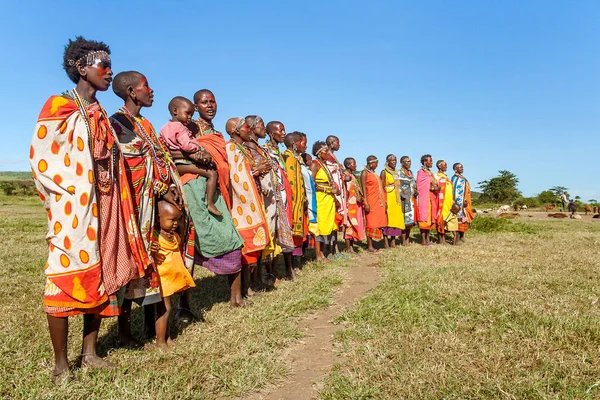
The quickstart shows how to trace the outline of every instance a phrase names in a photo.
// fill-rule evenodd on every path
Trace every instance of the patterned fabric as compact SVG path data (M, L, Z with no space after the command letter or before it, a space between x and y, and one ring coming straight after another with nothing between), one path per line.
M383 229L379 228L366 228L366 236L370 238L375 241L379 241L383 240Z
M307 199L304 185L304 181L301 168L301 164L297 156L288 148L283 154L283 158L285 162L286 174L291 188L292 216L292 224L291 224L293 236L305 237L306 233L304 229L305 213L304 206Z
M388 224L386 212L386 198L382 184L380 179L375 172L365 168L364 172L366 172L365 187L365 196L366 200L365 205L368 204L370 207L370 211L366 215L366 227L372 229L386 227Z
M316 236L318 241L318 236L329 236L331 232L337 229L335 222L336 211L335 202L335 198L333 194L324 192L320 190L316 192L317 208L317 222L313 224L310 224L309 229L312 234ZM318 187L331 186L330 175L323 164L315 160L314 162L319 164L320 168L315 175L315 185Z
M419 195L418 198L418 220L420 229L429 230L435 228L436 218L438 211L438 205L435 193L431 190L436 181L430 170L423 166L417 173L417 187Z
M262 250L267 246L269 238L268 233L268 227L266 220L262 199L256 187L250 162L254 163L254 161L241 144L237 144L232 141L226 144L227 155L230 168L230 197L232 202L231 213L233 223L244 241L244 245L242 249L242 254L246 254Z
M132 278L143 273L150 261L144 249L142 239L135 223L135 213L124 170L123 161L105 112L97 102L88 106L83 115L73 98L64 96L52 96L44 105L38 119L30 149L30 163L35 184L48 215L48 235L49 253L45 269L47 279L44 297L45 311L53 315L78 310L82 312L97 313L104 309L109 295L115 292ZM100 242L112 244L112 246L100 246Z
M344 238L349 240L360 241L365 238L364 218L363 199L362 190L355 176L351 174L352 179L346 183L347 203L347 222L345 226Z
M459 232L467 232L468 228L474 217L474 213L472 207L470 192L470 184L466 178L460 174L455 174L452 178L452 182L454 190L454 194L455 202L461 207L457 215L459 223Z
M387 167L384 171L385 175L385 187L387 206L387 214L388 222L387 226L391 228L404 229L405 227L405 221L404 214L402 210L402 203L400 191L400 177L397 170L392 170Z
M441 172L437 172L435 176L437 184L440 188L436 195L438 203L438 213L436 219L436 224L438 232L443 233L447 231L453 232L458 230L458 220L455 214L451 213L450 210L454 201L453 196L453 189L451 181L445 173Z
M242 260L241 262L242 254L240 249L223 254L224 255L207 258L198 253L195 253L195 263L218 275L229 275L241 271Z
M416 181L411 171L401 168L399 172L400 184L400 193L402 204L402 209L405 219L405 228L414 225L418 218L416 195Z
M339 216L340 225L343 226L347 224L347 209L346 202L347 194L345 190L345 185L343 173L344 169L335 156L330 151L329 158L324 162L330 172L332 179L332 184L335 184L340 190L340 194L335 196L336 204L336 211Z
M172 240L167 239L160 234L158 238L159 249L158 254L162 257L158 257L157 266L160 283L160 290L163 297L168 297L175 293L180 292L192 287L195 287L195 283L192 277L186 268L180 250L180 236L174 232Z
M308 203L307 217L309 223L316 223L316 209L317 205L316 196L316 192L313 178L309 167L305 165L301 157L300 159L303 179L306 196Z
M65 311L65 309L58 307L44 306L44 311L54 317L61 318L69 317L84 314L95 314L101 318L106 318L118 316L120 315L120 308L118 302L118 298L116 294L110 294L106 302L99 306L89 309L69 309Z

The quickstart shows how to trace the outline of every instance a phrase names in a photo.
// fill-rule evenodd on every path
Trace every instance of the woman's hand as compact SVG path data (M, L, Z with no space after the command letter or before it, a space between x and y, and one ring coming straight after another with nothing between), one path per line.
M179 193L174 186L170 186L168 190L162 197L162 199L176 206L180 211L183 205L183 200Z
M264 175L272 169L272 166L270 162L266 160L262 159L258 162L256 169L260 172L258 173L262 176Z
M364 207L364 211L367 213L371 212L370 211L370 207L368 203L365 203Z
M340 188L336 185L334 185L331 191L332 194L336 196L340 194L341 194L341 192Z

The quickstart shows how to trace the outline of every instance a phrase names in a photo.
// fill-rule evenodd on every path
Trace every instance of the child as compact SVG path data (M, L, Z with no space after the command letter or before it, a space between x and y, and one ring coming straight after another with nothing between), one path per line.
M182 214L179 209L167 201L161 200L158 204L160 231L158 238L158 243L153 244L154 258L156 262L163 302L156 305L156 317L155 325L157 346L161 348L168 348L168 344L172 343L169 333L169 318L171 310L171 295L195 286L194 280L186 268L180 250L180 236L176 233Z
M188 153L191 160L195 161L200 170L199 175L206 178L207 208L210 213L217 216L223 215L217 208L214 203L214 198L216 190L218 176L216 170L209 168L211 159L209 155L200 144L196 141L191 132L186 126L189 124L194 113L194 104L186 98L179 96L175 96L170 102L168 106L172 118L160 131L160 135L163 139L167 148L172 151L178 151Z

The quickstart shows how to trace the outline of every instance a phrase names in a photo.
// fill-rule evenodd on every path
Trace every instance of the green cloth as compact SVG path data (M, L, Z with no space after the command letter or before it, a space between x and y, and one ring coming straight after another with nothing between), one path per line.
M201 255L207 258L213 258L233 251L241 248L244 242L235 227L228 209L220 193L217 190L214 203L217 208L222 214L222 216L215 216L208 211L206 207L206 178L199 177L190 181L184 185L184 190L188 204L190 214L196 231L195 244L195 248L200 251Z

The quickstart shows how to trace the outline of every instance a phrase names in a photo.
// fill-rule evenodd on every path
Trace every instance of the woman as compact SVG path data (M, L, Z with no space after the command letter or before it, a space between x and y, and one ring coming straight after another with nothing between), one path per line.
M446 245L445 232L453 232L453 243L455 246L458 242L458 220L456 216L457 209L454 208L453 186L450 179L446 174L447 164L444 160L440 160L435 163L439 171L435 175L436 183L439 188L437 195L438 213L436 226L437 225L439 244Z
M390 154L386 158L386 164L380 175L386 194L386 211L388 222L387 227L383 229L384 237L384 243L385 247L395 247L395 238L398 237L404 238L402 232L405 227L404 217L401 198L400 188L401 184L399 172L396 168L397 162L396 155ZM405 244L403 239L401 244ZM390 242L388 245L388 237Z
M455 163L453 166L454 174L452 178L454 201L460 208L457 214L458 222L458 228L459 240L463 242L465 241L464 236L474 218L474 213L472 207L470 185L469 181L463 176L464 169L462 163Z
M375 171L378 165L378 160L373 154L367 157L365 169L361 172L361 184L363 192L365 196L364 201L364 208L366 219L366 233L368 245L367 251L374 253L378 253L381 251L375 249L373 245L373 241L381 241L383 238L383 230L388 224L386 213L386 198L382 183Z
M317 223L312 225L309 229L316 237L316 260L323 260L326 254L330 253L333 249L336 239L335 233L337 228L335 223L336 211L335 196L339 194L340 190L334 182L330 172L325 163L329 156L329 149L326 143L322 141L318 141L313 144L312 152L315 157L310 168L315 185L317 205Z
M436 198L439 188L436 183L435 177L431 169L433 163L431 154L426 154L421 157L422 168L417 172L418 206L418 221L422 240L421 245L434 245L430 240L430 231L436 227L436 217L438 214L438 204Z
M106 44L77 37L75 41L70 40L65 49L63 66L68 76L76 84L76 88L59 96L52 96L45 104L40 114L30 149L30 162L35 183L48 214L48 234L49 254L45 269L47 279L44 296L44 309L46 313L55 357L55 365L52 376L55 383L71 380L67 356L68 317L84 313L84 333L81 360L82 365L94 368L113 368L113 364L97 357L96 344L102 317L117 316L119 312L115 293L133 278L141 276L150 262L137 226L121 153L108 117L96 98L97 91L107 91L112 81L110 50Z
M402 156L400 160L401 162L401 168L399 173L400 181L400 191L402 203L402 209L404 216L405 227L402 240L403 245L410 245L410 232L418 217L416 202L417 193L416 186L416 181L411 170L411 159L407 156Z
M180 174L191 218L196 229L193 236L188 237L189 245L195 248L194 256L195 264L199 264L215 274L228 276L230 287L230 306L235 307L245 306L242 296L241 274L242 264L242 254L241 249L243 241L233 223L230 211L231 203L229 193L229 168L225 143L222 133L215 130L212 122L217 110L217 105L213 92L203 89L194 94L194 102L199 113L199 119L191 123L188 127L209 153L216 166L219 177L219 188L214 203L223 216L217 217L208 211L206 205L206 179L202 177L196 177L200 170L192 164L182 163L176 163L177 169ZM181 154L172 153L174 158L181 158Z
M111 123L119 139L120 148L124 158L126 172L136 212L138 226L142 235L146 252L151 255L151 246L158 234L160 228L157 224L158 218L156 205L160 199L170 202L183 212L184 216L181 226L180 237L187 237L187 218L182 202L182 187L175 167L171 160L168 152L159 139L150 121L143 117L140 112L142 107L151 107L153 103L153 91L144 75L134 70L116 74L113 84L113 90L124 102L124 106L111 117ZM154 310L159 320L159 329L166 326L166 322L160 319L165 314L154 259L152 268L148 268L145 277L133 280L128 286L119 319L120 345L125 346L135 345L130 328L130 320L132 300L145 307L146 336L153 337L153 328ZM189 269L193 266L193 255L189 255L185 258Z

